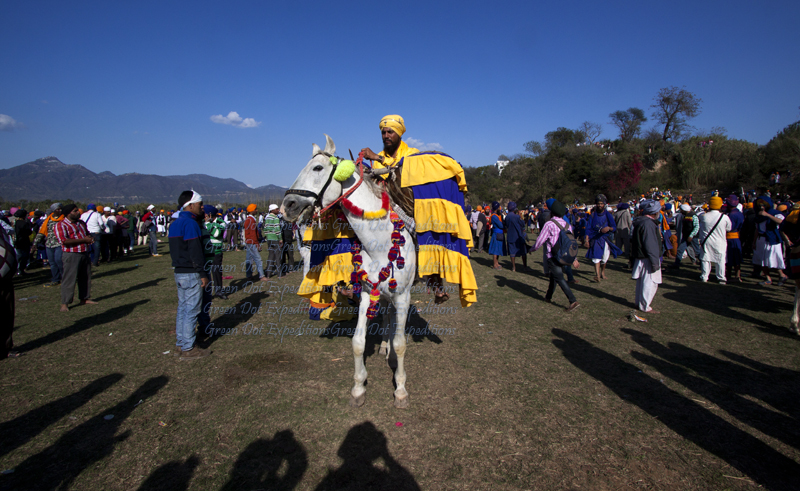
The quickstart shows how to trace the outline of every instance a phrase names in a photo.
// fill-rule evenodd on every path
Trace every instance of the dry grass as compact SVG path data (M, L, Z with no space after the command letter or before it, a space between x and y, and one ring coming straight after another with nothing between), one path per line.
M800 480L799 342L787 330L793 292L790 288L700 284L696 267L665 278L654 303L661 315L646 315L649 322L632 324L624 318L632 308L634 284L618 259L611 262L609 280L599 285L588 283L590 265L583 264L575 292L582 307L565 314L566 298L557 290L553 306L542 301L547 286L538 261L530 272L493 271L487 254L472 259L480 287L478 304L446 313L427 312L412 317L412 327L436 326L454 329L454 335L411 336L406 361L411 408L399 411L392 406L392 372L377 351L378 336L369 337L366 362L369 375L366 406L356 409L347 406L354 371L349 339L343 336L270 336L269 325L298 327L304 315L226 314L213 319L218 328L241 328L236 334L207 340L214 353L204 360L183 363L164 351L174 350L175 287L168 256L147 259L140 250L133 258L101 268L94 276L93 291L100 304L58 313L58 291L38 286L49 273L42 271L17 286L17 297L40 297L18 302L15 342L26 355L0 363L3 387L0 468L16 471L0 477L0 489L356 489L752 489L755 483L769 489L793 489ZM217 307L264 301L296 308L300 297L240 291ZM265 324L261 335L244 334L245 323ZM274 282L276 286L300 284L298 273ZM245 257L243 252L226 254L225 264L239 264ZM420 307L430 299L424 294L413 294ZM232 284L243 286L243 272L238 271Z

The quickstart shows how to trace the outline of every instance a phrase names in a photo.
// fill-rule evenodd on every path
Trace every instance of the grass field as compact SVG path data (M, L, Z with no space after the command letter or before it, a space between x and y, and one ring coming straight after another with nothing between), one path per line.
M166 244L160 245L163 257L149 258L141 246L132 258L101 267L93 274L92 297L101 303L59 313L59 289L41 288L50 271L39 270L17 283L16 349L25 355L0 362L2 384L0 466L0 489L168 490L379 489L657 489L661 490L796 489L800 486L800 338L787 331L794 291L788 287L699 283L699 268L690 266L665 278L653 305L663 313L646 315L648 323L628 322L635 287L621 260L610 261L607 282L590 284L590 264L583 262L574 291L582 307L565 314L566 298L557 290L553 306L542 301L548 284L541 271L541 252L532 255L528 272L492 271L490 256L480 253L472 261L480 289L478 304L462 310L454 298L439 310L424 308L430 297L416 292L412 300L422 312L412 316L406 363L410 408L394 409L392 371L378 351L379 336L368 337L366 363L369 374L365 407L352 408L347 405L354 372L350 339L330 328L320 335L275 336L276 329L334 327L295 312L301 299L288 291L300 282L299 272L273 282L263 291L246 291L241 267L224 283L238 288L228 301L215 300L214 307L236 307L236 312L211 316L216 327L232 333L203 341L214 353L208 358L185 363L173 356L176 293ZM226 253L225 264L238 265L244 260L244 252ZM263 307L242 313L245 302ZM427 325L444 331L420 334Z

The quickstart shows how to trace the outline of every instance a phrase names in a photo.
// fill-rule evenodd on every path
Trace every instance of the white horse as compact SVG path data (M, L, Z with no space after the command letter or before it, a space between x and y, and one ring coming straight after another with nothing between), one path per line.
M369 177L361 182L358 170L349 178L342 183L332 179L336 167L329 158L335 154L335 144L326 134L326 146L324 150L313 144L312 158L300 173L283 200L285 219L292 221L308 221L314 212L331 204L353 188L357 188L347 197L353 204L365 211L376 211L382 207L381 190ZM411 236L406 227L401 231L406 243L401 248L401 254L406 263L403 270L393 269L398 288L391 292L387 280L379 284L381 298L380 304L384 322L382 333L393 333L391 346L396 354L397 364L394 376L396 385L394 405L399 408L408 407L408 394L405 388L406 375L404 367L404 357L406 348L405 325L408 318L411 288L415 278L417 267L416 250ZM367 271L369 282L377 282L380 270L389 263L387 255L391 246L391 236L394 229L389 214L378 220L367 220L354 214L342 207L343 212L362 245L363 270ZM350 402L352 406L364 405L366 395L364 386L367 376L364 360L365 343L367 328L367 310L370 304L369 287L362 282L362 288L357 325L352 341L355 368L354 381ZM390 323L390 313L392 309L396 315L396 322Z
M792 316L790 322L790 330L795 334L800 335L800 318L798 314L798 310L800 306L800 279L795 279L795 289L794 308Z

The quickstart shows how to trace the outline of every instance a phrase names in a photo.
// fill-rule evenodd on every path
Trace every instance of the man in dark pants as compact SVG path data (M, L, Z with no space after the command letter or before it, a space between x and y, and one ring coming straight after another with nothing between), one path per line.
M68 312L70 304L73 300L76 280L78 285L80 305L94 304L98 303L90 300L91 292L91 262L89 250L94 240L88 232L86 226L80 219L80 214L75 204L68 204L61 209L66 218L55 226L55 234L63 250L62 259L64 268L61 286L61 312Z
M293 232L293 224L284 220L281 214L280 219L280 224L283 244L281 250L281 257L280 262L283 274L287 274L293 272L295 269Z
M568 312L576 309L579 305L567 282L564 277L562 265L552 257L552 248L557 244L561 230L571 230L571 226L563 218L567 211L566 206L555 200L550 206L550 210L552 218L545 223L542 227L533 250L536 250L545 245L544 254L544 272L549 275L550 283L544 300L551 304L556 283L558 284L567 297L570 303L566 310ZM577 257L571 266L577 269L579 265Z
M10 357L19 356L10 350L13 348L13 334L15 315L15 309L14 286L13 280L16 269L16 257L14 249L9 237L4 229L0 226L0 360Z

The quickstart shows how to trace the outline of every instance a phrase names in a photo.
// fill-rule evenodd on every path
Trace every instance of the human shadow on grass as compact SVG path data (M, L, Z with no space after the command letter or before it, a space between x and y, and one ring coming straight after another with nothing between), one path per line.
M14 473L0 478L0 489L69 489L75 480L83 471L112 454L117 444L124 441L131 436L131 430L117 434L124 421L131 415L140 400L146 401L157 394L168 382L166 375L149 379L126 399L100 412L90 419L68 431L54 443L40 452L26 459L16 467ZM114 415L110 420L105 418L109 415Z
M781 377L772 377L760 371L717 358L676 343L663 345L653 340L650 335L631 329L620 329L638 344L649 351L653 356L632 351L633 357L704 397L744 423L795 448L800 449L800 434L797 423L800 412L795 401L800 388L800 373L784 369ZM766 403L770 406L790 415L781 414L742 396L749 395ZM746 358L731 354L730 358ZM775 373L774 368L764 364L764 370L767 366Z
M123 290L119 290L109 294L99 297L92 297L92 300L99 301L108 299L116 296L125 295L132 292L151 287L159 285L157 284L165 279L163 278L155 278L155 279L138 284L127 288Z
M102 269L98 272L92 272L92 279L95 279L125 273L139 269L138 267L134 266L124 267L120 267L109 269L113 267L108 264L103 264Z
M540 294L538 290L531 285L499 275L495 275L498 288L510 288L515 291L517 291L537 300L544 300L544 296Z
M620 397L634 404L679 435L718 457L758 483L771 490L794 490L800 477L800 464L778 452L757 438L730 423L651 377L640 372L638 367L619 358L566 331L553 328L552 333L558 337L553 343L573 365L602 383Z
M71 325L16 347L14 348L20 352L30 351L37 348L56 342L83 331L90 329L96 326L112 322L118 320L127 316L133 312L135 308L148 303L150 299L143 299L135 302L112 308L106 311L76 321ZM101 305L87 307L87 313L90 309L96 309Z
M177 460L166 463L151 473L138 489L138 491L184 491L188 489L192 477L200 462L198 455L192 455L184 461Z
M263 292L255 292L239 301L232 307L235 311L218 314L215 318L212 310L211 318L211 322L204 332L200 332L198 327L198 344L201 348L206 349L225 335L235 332L240 332L245 329L245 325L258 313L264 318L269 305L262 305L267 297ZM260 327L262 323L259 321L255 327L256 328ZM272 322L272 316L267 316L268 319Z
M339 468L329 471L317 487L315 491L329 491L346 489L365 490L417 491L421 489L412 474L393 458L388 449L386 436L376 428L372 422L367 421L351 428L348 432L336 454L344 461Z
M614 295L608 292L606 288L608 284L603 282L599 283L583 282L577 284L571 284L569 288L575 291L580 292L593 297L598 297L606 299L625 308L635 308L634 303L626 298ZM630 284L630 290L632 293L635 289L635 282L631 281ZM618 289L622 288L618 285L614 283L613 288ZM579 297L577 301L581 301Z
M766 296L761 292L747 287L742 288L705 283L688 279L671 277L672 283L684 283L683 287L667 284L658 285L661 290L670 290L662 294L664 298L723 317L752 324L758 329L766 333L794 339L800 341L798 337L792 334L788 329L792 306L787 302L782 302ZM749 311L769 313L786 313L786 326L781 326L747 314Z
M3 443L0 449L0 456L4 455L26 443L49 426L85 404L123 378L123 374L115 373L97 379L78 391L32 410L23 415L0 424L0 435L3 435Z
M265 490L288 491L294 489L300 482L308 467L308 455L302 444L298 442L291 430L284 430L275 433L272 439L260 438L249 444L245 450L240 453L231 471L229 479L222 487L220 491L232 491L261 489ZM285 470L281 471L285 463Z

